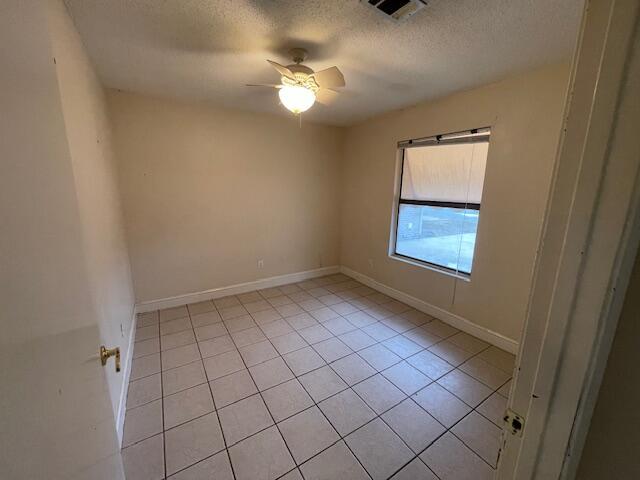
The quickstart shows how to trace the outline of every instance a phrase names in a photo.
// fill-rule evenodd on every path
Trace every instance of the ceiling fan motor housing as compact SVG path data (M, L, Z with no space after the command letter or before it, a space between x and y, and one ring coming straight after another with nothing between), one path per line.
M288 69L295 74L303 74L307 76L313 74L314 72L312 69L304 65L300 64L292 64L287 66Z
M294 62L294 63L298 64L303 62L306 60L307 56L308 53L306 49L302 48L293 48L289 50L289 53Z
M315 93L319 90L319 86L313 77L309 76L315 72L308 67L299 64L287 65L287 68L294 74L294 79L283 76L281 78L282 85L290 85L292 86L299 85L309 89Z

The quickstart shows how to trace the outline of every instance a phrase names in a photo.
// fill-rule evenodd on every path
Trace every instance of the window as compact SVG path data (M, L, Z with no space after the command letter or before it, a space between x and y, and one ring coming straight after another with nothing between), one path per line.
M392 255L409 259L465 276L470 275L472 268L490 134L489 128L445 135L398 143L401 155L400 185L395 227L395 240L392 250Z

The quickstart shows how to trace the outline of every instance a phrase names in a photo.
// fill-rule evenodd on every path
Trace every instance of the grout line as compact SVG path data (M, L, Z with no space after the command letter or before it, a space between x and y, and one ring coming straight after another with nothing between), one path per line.
M371 475L347 443L345 439L351 432L345 436L342 436L331 422L314 398L313 398L305 387L303 383L298 380L298 382L305 391L314 404L309 409L315 406L321 413L328 423L340 438L335 442L318 452L298 466L298 469L302 465L308 462L313 458L319 455L342 440L347 448L369 477L372 478ZM349 389L353 390L349 385L344 382L347 386L347 388L340 391L321 400L320 403ZM336 372L331 369L339 378L341 378ZM302 475L303 475L302 470L300 470ZM357 392L353 392L357 395Z
M274 425L270 425L261 431L265 430L271 427L271 426L275 426L285 445L294 464L296 466L296 461L290 449L282 432L278 426L278 422L276 422L274 418L265 401L261 391L252 375L250 370L241 354L239 353L239 355L251 379L254 384L263 404L269 415ZM257 432L235 443L238 444L247 438L249 438L259 432ZM236 345L236 349L238 349L235 339L231 338L232 342ZM277 351L270 341L269 342L276 352ZM285 364L286 366L286 362L282 359ZM287 368L289 368L288 366L287 364ZM222 429L222 423L221 426ZM294 376L295 378L295 373Z
M159 354L160 372L161 399L161 409L162 431L163 450L164 472L164 477L167 478L167 461L166 446L164 410L165 405L164 402L164 384L162 372L162 345L159 337L160 350ZM158 334L160 328L158 323ZM159 318L159 312L158 315Z
M334 311L338 316L328 320L322 322L316 319L311 313L316 310L323 308L331 308L331 306L326 306L316 309L312 310L303 312L301 313L306 313L313 317L315 322L320 325L324 325L328 321L336 319L341 318L348 321L354 328L354 330L352 330L338 334L333 333L329 330L332 335L337 337L339 335L343 335L359 329L360 330L364 331L364 329L368 327L377 323L381 323L388 328L389 328L396 333L390 337L384 339L379 341L374 338L376 341L376 343L382 343L387 340L394 338L400 335L403 335L407 332L423 326L424 325L431 322L426 322L419 325L407 320L410 323L415 327L410 328L400 332L384 324L384 321L395 316L398 316L402 314L393 314L389 316L385 317L381 319L376 319L374 316L375 321L362 327L358 327L348 320L345 315L350 315L357 312L353 312L343 315L338 313ZM191 327L194 328L199 328L209 326L217 323L229 321L239 317L247 315L251 316L256 326L262 327L263 325L267 325L276 321L281 320L285 320L294 316L299 315L299 314L290 315L285 317L280 314L275 308L271 307L271 309L277 312L280 318L273 321L261 324L258 324L256 320L253 316L254 313L261 313L259 312L254 312L246 314L240 315L237 317L233 317L225 319L220 318L220 321L198 327ZM184 332L190 329L186 329L168 334L163 335L159 335L159 337L152 337L145 339L139 341L151 340L157 338L168 335L171 335ZM454 335L446 337L442 337L439 335L433 334L430 332L426 332L441 338L441 340L435 343L440 343L440 341L445 340L449 338ZM180 345L169 349L165 349L165 351L185 346L190 344L186 344L184 345ZM142 358L142 357L151 355L159 352L155 352L150 354L144 355L137 358ZM432 345L428 347L423 347L415 342L414 343L422 347L422 349L426 348L430 348ZM188 317L180 317L172 320L178 320L184 318ZM234 334L245 329L241 329L240 330L233 332ZM412 342L414 341L407 337L404 337ZM365 310L357 310L362 312L366 313ZM297 332L299 331L292 327ZM211 338L217 338L216 336ZM252 327L246 327L249 328L254 328ZM204 313L209 313L208 311ZM171 319L167 321L172 321ZM366 334L368 332L363 332ZM205 341L210 339L206 339Z
M468 413L464 415L457 421L449 427L443 426L445 429L445 431L435 439L427 446L419 452L416 456L417 458L447 433L450 433L466 447L491 468L495 471L496 469L490 464L480 455L453 432L453 428L474 412L475 412L481 415L481 413L477 412L477 408L488 398L498 391L498 390L512 379L509 379L496 389L492 393L479 403L477 407L472 407L465 402L461 399L460 399L463 403L471 408L471 409ZM411 462L414 459L412 459L395 472L394 472L392 476L396 474ZM486 348L474 355L474 357L483 352ZM458 398L460 398L451 392L447 391ZM438 381L436 379L431 383L435 383ZM423 407L416 402L415 402L421 408ZM439 423L441 423L437 419L433 418ZM422 409L426 412L429 413L426 409ZM425 463L426 466L431 470L429 466ZM394 429L390 426L389 426L392 430ZM439 380L442 376L438 378Z
M392 365L382 370L377 370L375 367L371 366L374 370L374 373L360 380L356 383L350 386L347 383L347 388L333 394L325 398L320 402L322 402L339 394L343 392L348 389L352 389L357 385L377 375L381 375L384 379L388 381L397 388L401 391L404 396L404 398L399 402L390 407L380 414L375 416L380 416L386 413L391 409L401 403L407 399L411 399L411 397L415 396L417 393L433 383L437 383L437 381L438 380L452 371L454 370L452 370L437 378L437 380L436 380L432 380L431 377L424 375L432 381L427 385L416 392L412 394L407 394L398 387L398 386L394 384L392 380L386 378L382 372L387 369L402 362L406 360L404 359L403 359L398 362L394 363L394 365ZM297 375L296 376L294 372L294 378L285 380L268 388L269 389L262 390L264 391L269 390L276 387L288 382L294 379L299 381L298 379L303 376L325 367L328 366L344 381L340 375L329 363L325 363L325 364L321 366ZM462 399L458 397L452 392L446 391L457 398L470 408L472 409L459 420L461 420L467 416L473 411L474 411L485 418L477 409L485 400L497 392L504 384L508 383L509 380L505 382L496 389L487 397L476 407L475 408L468 404ZM210 383L221 378L224 378L235 374L243 370L238 370L238 371L227 374L220 377L218 377L212 380L208 380L205 382L194 385L168 395L166 396L170 396L195 387L200 386L205 384L203 383ZM183 425L192 421L203 417L213 412L207 412L207 413L200 415L197 416L189 420L180 423L175 425L168 429L166 430L168 431ZM224 406L219 408L225 408L231 405L233 405L247 398L256 394L257 393L253 393L253 394L247 396L239 399ZM443 425L436 419L427 411L416 402L412 398L412 401L433 418L439 423L440 423L445 430L450 430L444 425ZM311 407L308 407L304 409L280 420L278 423L280 423L285 420L292 417L299 413L306 410ZM132 408L131 410L133 410L137 408L159 400L160 399L155 399L151 401ZM279 357L275 357L264 361L257 364L256 365L259 365L268 361L275 359ZM273 425L270 425L270 426L260 430L251 435L251 436L264 430ZM196 361L186 364L183 366L189 365L192 363L196 363L199 361L201 362L202 360L196 360ZM352 352L352 353L341 358L355 354L357 355L357 352ZM257 394L258 393L260 392L257 388L257 386L254 381L254 385L256 386L256 390L258 390ZM354 394L355 392L357 396L361 398L359 394L354 390ZM213 409L218 412L218 407ZM391 429L395 432L391 426L392 425L388 425ZM251 375L248 367L246 369L249 373ZM456 422L451 428L457 424L460 422ZM238 443L243 440L240 440L240 441L233 444L232 446ZM363 361L367 361L363 359L365 358L360 357ZM365 400L362 398L366 405L367 404ZM214 406L215 408L215 399L213 399L214 401ZM333 362L340 360L341 359L337 359ZM304 390L304 387L301 383L301 385ZM166 371L169 371L174 369L170 369ZM213 398L213 393L211 390L212 396ZM319 405L318 404L314 402L315 405ZM212 357L208 357L206 358L210 358ZM254 365L252 365L251 369ZM478 354L481 353L480 351ZM486 420L490 421L489 419ZM367 348L369 347L364 347ZM285 363L286 365L286 360ZM246 362L245 365L246 367ZM179 368L181 367L176 367ZM414 368L416 367L411 367ZM134 442L137 443L139 442Z
M200 361L202 364L205 375L206 382L208 386L217 420L223 440L224 447L234 480L236 479L235 469L231 460L230 454L226 438L219 415L212 389L204 365L199 343L195 334L195 328L191 320L191 314L187 306L187 309L189 313L190 323L192 327L197 348L200 355ZM194 465L204 460L203 459L185 468L189 468ZM211 302L215 310L219 314L216 305ZM212 456L221 452L217 452L210 456Z
M359 394L353 389L354 386L362 382L363 382L372 377L379 374L397 388L393 382L385 377L381 372L385 370L404 361L413 356L425 351L426 350L442 359L443 360L448 363L445 359L439 356L436 352L432 352L432 351L428 349L435 345L445 341L449 339L453 336L458 334L460 332L457 332L452 335L443 338L438 335L434 335L440 339L439 341L426 347L423 346L415 342L408 337L404 336L406 332L422 327L430 322L434 319L427 321L429 322L422 323L418 325L411 321L400 316L405 312L398 313L393 313L388 317L384 318L381 320L375 319L376 321L369 324L361 326L363 327L358 327L352 324L354 327L354 331L359 331L367 334L367 332L364 332L364 329L371 325L380 324L384 325L388 328L391 328L387 324L382 321L394 317L399 317L403 320L413 325L413 327L399 332L392 328L390 329L394 330L395 334L388 338L385 338L381 340L374 338L375 342L374 344L366 346L366 347L356 350L350 348L353 352L334 360L330 363L327 363L325 359L319 354L314 346L321 342L317 342L313 344L308 343L304 338L306 345L300 348L286 353L292 353L308 346L310 346L315 353L319 355L325 363L319 367L303 373L299 375L293 374L295 378L302 387L308 395L307 390L299 379L302 376L312 372L318 369L326 366L330 366L332 371L338 375L341 378L339 374L334 369L331 364L354 353L366 363L372 367L375 373L361 380L357 383L351 386L347 385L347 388L340 391L326 398L321 401L322 402L349 389L353 390L356 395L361 398ZM367 348L372 347L379 344L381 344L383 348L385 348L393 353L399 357L400 359L396 362L391 365L387 366L382 370L379 370L372 365L358 353ZM390 339L399 337L401 336L405 339L414 343L420 347L420 350L408 356L404 357L397 354L387 347L387 346L383 343ZM465 402L461 399L465 405L471 407L471 410L454 424L449 428L442 426L445 430L442 435L438 437L426 447L418 454L413 457L408 463L412 462L416 458L432 445L443 435L447 432L451 431L452 436L453 435L475 454L479 457L484 461L484 459L477 454L472 448L465 444L463 440L456 436L451 430L461 421L473 412L475 412L485 418L477 409L486 399L498 392L498 390L504 386L504 385L510 381L510 378L501 385L496 389L492 389L492 392L475 407L472 407ZM421 389L417 392L411 395L408 395L403 391L399 389L403 393L403 398L402 400L380 414L376 414L376 417L375 417L365 424L366 425L372 421L377 420L375 419L380 418L382 422L386 425L406 444L402 437L396 433L391 426L387 424L381 416L387 412L392 408L393 408L398 404L406 400L411 398L413 402L433 418L431 414L427 411L420 405L415 402L412 397L414 397ZM252 434L248 438L275 425L283 439L284 437L277 424L287 419L315 406L320 410L325 418L329 423L333 428L333 426L324 413L320 407L319 409L318 403L309 395L313 403L313 405L284 419L279 422L275 422L275 419L268 408L267 409L271 417L274 424L267 427L266 428ZM159 373L161 376L161 382L162 382L162 374L164 371L168 371L188 365L192 363L199 362L197 361L204 362L204 358L202 356L202 352L201 352L199 343L196 338L195 344L200 354L200 359L192 362L187 362L186 364L166 370L162 370L162 362L161 365L161 371L151 374L147 376L138 378L134 381L140 380ZM458 365L450 365L454 368L448 372L441 376L436 379L432 379L428 376L426 377L433 381L427 385L431 385L431 383L435 383L441 378L451 372L457 369L464 363L481 354L481 353L492 346L488 345L486 347L474 354L463 362ZM266 407L266 402L265 402L261 392L258 388L244 359L240 353L236 342L228 331L227 335L231 338L232 342L236 348L236 350L240 355L240 357L246 369L249 373L256 388L256 389ZM279 358L282 358L288 368L288 366L283 356L287 354L282 354L274 347L272 341L271 343L272 338L278 338L276 337L268 338L267 338L242 347L243 348L261 342L268 341L278 354ZM293 332L288 332L286 335L294 332L299 335L299 331L303 329L298 330L294 328L289 322L286 318L297 315L297 314L286 317L282 316L279 311L272 306L271 308L276 311L280 315L281 319L276 319L268 323L273 323L273 321L277 321L282 319L293 328ZM372 290L368 294L357 297L345 299L342 299L342 302L348 302L360 299L362 299L371 295L375 295L379 293L373 289L369 289ZM213 397L213 393L211 387L211 381L207 377L207 382L209 385L210 392L214 403L214 411L216 412L224 440L224 433L221 422L220 422L218 414L218 410L215 406L215 400ZM304 464L305 463L316 456L340 441L344 441L344 437L338 433L339 440L333 443L309 459L305 460ZM264 335L264 331L261 327L269 324L267 323L261 325L257 323L255 318L253 318L253 314L258 312L249 313L255 325L248 327L249 328L254 328L256 325ZM314 326L321 325L322 327L325 322L320 322L310 313L316 309L308 311L310 310L303 309L305 313L309 315L313 318L316 323ZM163 440L164 438L164 394L163 387L162 383L161 384L161 388L163 395L162 399L161 397L163 408ZM185 307L189 316L191 327L193 331L195 338L195 329L191 321L191 314L188 308L189 307ZM362 311L368 309L375 307L367 307L357 306L353 306L358 309L355 311ZM202 313L207 313L215 311L219 314L219 310L217 310L217 306L211 302L214 308L208 312L199 312ZM339 336L330 331L332 337L324 340L328 340L331 338L336 338L340 341L344 343L339 337ZM265 390L265 391L292 380L293 379L289 379L276 385L274 385ZM381 304L376 304L377 307L384 308L383 305L385 303L389 303L394 300L389 298L389 302L384 302ZM342 318L346 320L351 324L347 318L341 314L336 312L339 316L335 318ZM245 397L235 401L228 405L225 405L225 407L236 403L249 397ZM268 301L270 297L265 297L260 290L258 293L262 296L264 300ZM233 466L232 466L230 457L228 452L229 446L224 447L227 451L232 470L233 470ZM251 366L253 367L260 364L274 359L272 358ZM318 309L323 308L329 308L332 310L330 305L325 304L323 307L319 307ZM178 317L174 319L166 320L164 321L166 322L183 318L188 318L186 317ZM503 371L505 371L488 362L487 363L492 367ZM299 468L299 464L296 467L282 475L285 475L290 472ZM222 378L237 373L236 371L218 378ZM485 384L471 375L467 374L468 375L475 380L485 385ZM160 363L162 359L162 347L158 353L160 354ZM166 445L165 447L165 474L166 472ZM220 319L227 331L225 320ZM234 319L232 318L239 318L237 317L226 318L226 322ZM165 323L160 321L157 326L159 335L159 331L160 323ZM292 455L288 445L287 444L287 448L293 459L293 455ZM330 294L334 295L341 292L330 292ZM161 336L157 337L151 337L154 338L158 338L159 342L161 342ZM299 293L303 291L308 294L308 291L302 290L295 293ZM186 346L187 345L181 345L174 348L178 348ZM221 354L210 356L205 358L211 358ZM198 384L188 388L192 388L203 384ZM188 420L192 421L196 419L201 417L201 416ZM297 301L296 303L294 300L293 304L300 306ZM359 459L354 455L354 456L361 465L362 465ZM457 397L453 392L450 392L446 389L450 394L451 394ZM137 358L142 358L146 356L153 355L153 354L142 356ZM201 460L195 463L198 463L210 457L205 457L207 458ZM407 445L407 446L412 453L414 451ZM241 329L234 333L242 331L247 329ZM354 432L359 429L365 426L363 425L354 431ZM245 438L234 444L234 445L246 439ZM211 338L219 338L226 335L215 337ZM353 455L353 453L348 445L347 446ZM360 288L362 286L358 286L353 289ZM316 299L318 298L312 295L312 298ZM224 442L226 446L227 445L226 438ZM210 456L212 456L221 452L217 452ZM303 302L310 299L300 300ZM326 284L327 287L333 284ZM182 331L178 331L180 332L173 332L174 333L181 333ZM465 374L467 373L461 370L460 371ZM159 312L156 316L160 317ZM202 341L212 340L211 339L207 339ZM288 296L288 294L282 294L287 296L291 300ZM219 322L214 322L212 325L216 323L221 323ZM427 330L427 333L433 334ZM150 339L145 339L141 341L149 340ZM344 289L340 291L348 291ZM147 405L145 404L139 405L140 406ZM401 467L403 469L406 464ZM349 313L344 315L351 315ZM486 419L490 422L492 420ZM172 348L165 351L174 349ZM304 283L303 281L298 283ZM223 308L229 308L228 306ZM178 391L173 393L179 393ZM212 412L208 412L206 415ZM183 423L179 425L181 425L188 422ZM177 425L171 428L179 426ZM351 431L347 436L351 434ZM421 459L418 459L423 463ZM189 468L191 465L185 468ZM320 288L325 288L324 287L319 287ZM245 304L240 304L243 306ZM350 313L355 313L354 311ZM348 331L344 333L349 333ZM277 356L273 358L278 358ZM179 391L184 391L184 389ZM137 406L133 408L138 408ZM313 287L314 288L319 288L317 287ZM185 329L184 331L188 331ZM494 426L493 422L491 422ZM485 463L489 463L485 461ZM157 400L152 401L158 401ZM285 443L286 446L286 440ZM345 443L346 446L346 440ZM295 458L294 461L295 464ZM192 344L187 344L188 345Z
M292 372L294 375L294 379L297 379L309 373L311 373L321 368L328 366L330 366L333 371L344 381L345 381L335 369L330 365L336 362L347 357L355 354L371 367L373 369L374 373L360 380L354 384L349 386L349 389L375 376L379 374L397 388L405 395L408 397L411 397L417 394L417 393L433 383L437 383L437 379L438 380L449 373L453 371L453 369L434 380L426 375L425 375L431 382L416 392L410 395L408 395L404 392L398 386L394 384L392 380L386 378L382 372L400 363L405 362L410 366L410 367L415 368L410 364L406 361L406 358L394 363L394 364L389 366L382 370L379 370L367 363L365 359L360 356L357 351L352 351L352 352L329 363L325 363L318 367L302 373L298 375ZM239 370L234 372L229 373L211 380L208 379L204 382L193 385L190 386L169 394L162 398L168 397L176 394L205 384L206 383L210 383L216 380L230 376L243 370ZM134 382L155 375L162 375L165 371L169 371L174 370L182 367L177 367L170 369L150 375L146 377L143 377L137 380L134 380ZM143 404L133 407L128 410L134 410L140 407L147 405L156 401L161 398L157 398ZM478 408L476 407L474 408L469 405L462 399L456 395L445 388L445 389L449 393L457 398L461 401L466 405L474 410ZM239 402L256 393L254 393L230 403L220 408L224 408ZM274 357L261 362L260 362L250 367L246 368L249 373L249 368L253 368L255 366L259 365L275 359L279 357ZM276 387L281 385L293 379L289 379L274 385L263 391L269 390ZM196 360L192 362L188 362L187 364L181 365L184 366L190 365L193 363L203 362L203 358L199 360ZM169 429L170 430L178 426L183 425L192 420L189 420L184 422L177 424ZM313 347L313 345L308 345L300 349L294 351L297 351L309 347ZM192 419L196 419L208 414L209 413L198 416ZM508 380L497 389L502 388L509 380ZM328 399L337 394L337 393L326 398ZM490 396L497 392L498 391L492 392ZM282 355L279 355L286 363ZM205 357L208 358L214 358L212 357ZM478 414L482 415L479 411ZM443 425L444 429L446 427ZM420 370L416 369L417 370L420 372ZM262 342L266 340L262 340ZM293 351L289 353L293 353ZM442 386L437 384L443 388ZM486 398L482 401L486 400ZM259 343L261 342L256 342ZM367 348L369 347L364 347ZM419 353L421 352L416 352ZM409 358L411 357L406 357ZM289 418L291 417L286 417ZM287 418L283 419L284 420Z
M393 384L393 381L385 377L382 372L387 369L379 371L373 367L374 373L360 380L356 383L352 385L348 385L348 388L352 388L361 383L377 375L381 375L384 379L388 381L402 392L405 397L409 398L417 394L417 393L433 383L437 383L437 381L433 380L429 377L424 375L431 380L429 384L414 393L409 395L402 391L397 385ZM325 364L313 369L297 375L294 372L294 378L285 380L270 387L262 391L267 391L290 381L294 379L298 379L303 376L325 367L329 366L340 378L344 381L340 375L329 363L325 363ZM184 391L200 386L204 385L206 383L210 383L216 380L230 376L239 373L244 370L239 370L234 372L233 372L214 379L203 382L183 389L167 395L166 397L171 396ZM168 429L169 430L185 424L193 420L202 417L212 412L207 413L193 418L193 419L185 421L175 425ZM254 393L247 396L225 405L219 408L225 408L231 405L233 405L257 393ZM132 408L129 410L134 410L142 406L144 406L154 402L160 400L160 398L158 398L145 403ZM473 410L476 410L469 405L460 398L455 395L454 393L447 390L447 392L456 397L466 405ZM246 369L250 373L249 368L253 368L254 366L259 365L278 358L279 357L275 357L270 359L252 366ZM353 352L350 354L335 360L333 363L346 357L355 354L357 355L357 352ZM332 397L344 391L343 389L341 392L337 392L322 400L323 401ZM198 360L189 363L184 366L189 365L192 363L196 363L199 361ZM281 421L283 421L296 414L290 416L282 419ZM402 361L395 363L393 366L405 360L400 360ZM497 389L496 392L492 392L490 396L497 392ZM443 376L445 375L451 372L446 372ZM510 380L506 380L505 384L509 381ZM502 388L503 384L498 388ZM387 409L382 413L386 413ZM443 377L442 376L437 378L439 379ZM478 414L482 415L479 411ZM206 358L211 358L210 356ZM147 376L143 378L148 378ZM444 429L446 427L443 425ZM367 361L363 359L363 361ZM286 360L285 363L286 365ZM416 367L411 367L414 368Z
M406 394L400 390L404 396L400 401L394 404L382 412L378 414L355 389L352 389L357 396L374 412L377 416L365 424L355 430L348 435L350 435L356 431L362 428L366 425L378 419L384 423L405 445L408 449L413 455L411 459L408 463L414 460L417 456L413 450L406 442L385 420L382 416L383 415L391 410L401 403L408 399L411 399L411 396ZM404 467L404 465L399 469L392 473L389 478L391 478L396 473ZM433 442L428 445L430 446ZM387 379L384 376L382 377ZM424 411L428 414L428 412Z
M391 350L383 343L389 340L400 337L413 342L421 348L420 350L408 356L404 357L399 357L403 360L400 361L405 361L410 358L426 350L441 359L448 363L456 369L460 370L463 373L471 377L475 380L481 383L489 388L494 388L460 369L459 367L470 360L479 355L486 350L492 347L486 347L477 353L473 354L462 362L457 365L452 364L448 360L441 356L437 353L431 350L431 346L432 347L439 344L449 340L452 336L446 337L440 337L439 336L440 340L434 343L429 345L428 347L424 347L404 335L406 332L420 328L431 322L429 322L416 326L412 329L407 330L401 333L396 332L393 336L386 338L382 340L378 340L372 337L377 342L375 343L357 350L355 350L351 347L345 344L343 340L339 338L339 335L342 335L353 332L358 330L363 331L367 327L376 323L382 323L378 321L363 327L355 327L354 325L354 330L337 335L329 330L332 335L332 337L312 344L307 342L304 337L300 337L307 343L303 347L297 348L283 354L279 352L277 348L274 347L280 356L283 356L311 346L323 359L326 362L324 358L313 346L330 339L335 338L348 347L352 351L349 355L353 353L357 353L368 348L375 346L379 344L384 348L390 351L395 355L400 356L392 350ZM227 333L199 341L197 340L193 343L182 345L168 349L164 350L164 352L170 351L179 348L183 348L188 346L197 344L197 347L200 352L200 344L212 340L228 336L232 340L232 335L227 330ZM197 362L199 360L194 360L194 361L185 363L185 364L165 370L161 368L160 372L151 373L148 375L142 376L130 381L130 383L147 378L156 374L161 373L183 367L191 363ZM239 348L244 348L267 340L271 341L272 339L295 333L298 335L300 330L293 329L293 331L280 335L272 337L266 337L266 333L265 335L266 339L258 340L260 341L250 344L246 345ZM205 359L214 357L228 352L222 352L204 357L200 353L200 360L204 361ZM264 333L261 326L268 325L277 321L282 320L286 320L287 317L275 320L266 324L260 325L256 325ZM489 366L490 366L499 370L505 373L510 373L487 362ZM158 354L161 352L157 352L149 354L137 358L143 358ZM255 328L255 326L252 326L245 329L232 332L237 333L251 328ZM251 366L258 365L270 360L272 360L268 359ZM374 368L369 362L360 355L359 355L362 359ZM224 323L224 321L220 321L206 326L213 325L217 323ZM340 359L339 358L332 361L326 363L332 363ZM402 362L397 362L394 364L386 368L389 368L394 365ZM181 333L187 330L180 331L175 333ZM339 317L344 319L348 321L345 317ZM323 323L319 323L320 326L323 326ZM235 348L239 351L238 347ZM503 398L504 396L499 393ZM309 326L304 328L310 328Z

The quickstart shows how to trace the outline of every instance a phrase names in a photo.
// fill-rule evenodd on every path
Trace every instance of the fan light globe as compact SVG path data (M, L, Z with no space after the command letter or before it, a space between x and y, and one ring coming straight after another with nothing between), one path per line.
M297 85L295 86L284 86L279 89L279 97L283 105L289 110L295 114L298 114L307 111L315 102L316 97L314 92L311 90L302 86Z

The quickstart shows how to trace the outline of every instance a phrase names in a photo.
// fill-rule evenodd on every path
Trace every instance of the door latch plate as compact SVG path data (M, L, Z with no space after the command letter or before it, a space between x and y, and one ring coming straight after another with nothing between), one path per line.
M522 437L523 432L525 424L525 418L510 409L507 409L503 419L505 424L505 428L513 435L518 437Z

